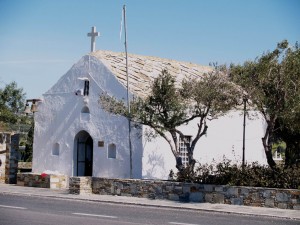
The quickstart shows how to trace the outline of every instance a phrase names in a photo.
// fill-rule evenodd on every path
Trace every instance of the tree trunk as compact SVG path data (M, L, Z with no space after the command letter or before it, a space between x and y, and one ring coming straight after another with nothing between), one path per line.
M188 173L190 180L194 180L195 170L195 165L196 161L193 157L193 155L192 155L190 156L189 157L189 164L187 170L188 168Z
M273 158L272 151L268 151L270 150L266 151L265 152L267 159L268 164L273 170L276 166L276 164Z
M268 165L273 169L276 167L276 164L273 158L272 151L272 139L274 124L272 121L267 121L267 128L265 132L265 136L262 139L262 141L266 156Z
M182 162L182 158L179 156L177 156L176 159L176 168L177 168L179 173L182 174L184 170L184 167Z

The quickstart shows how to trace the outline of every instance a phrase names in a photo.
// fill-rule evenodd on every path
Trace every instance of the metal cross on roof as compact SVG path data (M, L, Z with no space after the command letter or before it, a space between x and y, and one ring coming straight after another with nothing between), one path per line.
M92 27L92 31L91 32L87 34L90 38L91 36L91 52L94 52L95 50L95 44L96 46L95 42L95 38L98 36L100 36L100 32L96 32L96 27Z

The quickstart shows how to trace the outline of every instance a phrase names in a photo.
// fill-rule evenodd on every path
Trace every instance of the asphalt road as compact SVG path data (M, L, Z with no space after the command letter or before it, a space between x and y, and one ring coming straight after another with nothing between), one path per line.
M155 207L135 206L129 205L104 203L84 201L68 200L54 199L42 197L4 195L0 194L0 225L53 225L57 224L64 225L103 225L134 225L138 224L143 225L204 225L227 225L231 224L254 225L299 225L299 221L266 217L246 216L222 213L188 210L170 209Z

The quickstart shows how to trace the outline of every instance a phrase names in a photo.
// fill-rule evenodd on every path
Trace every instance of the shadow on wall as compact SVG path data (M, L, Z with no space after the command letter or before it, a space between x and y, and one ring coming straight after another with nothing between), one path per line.
M142 177L145 179L155 179L162 176L166 176L166 174L163 155L152 151L152 153L148 155L147 165L148 165L144 172L146 174Z

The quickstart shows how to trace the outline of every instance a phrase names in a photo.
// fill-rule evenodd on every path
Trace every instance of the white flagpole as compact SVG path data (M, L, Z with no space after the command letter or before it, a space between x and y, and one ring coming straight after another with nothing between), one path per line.
M131 109L130 111L130 106L129 89L129 84L128 67L128 62L127 45L127 37L126 20L126 7L124 4L123 8L124 24L124 30L125 40L124 45L125 45L126 63L126 67L127 85L127 98L128 110L130 116ZM129 142L129 146L130 160L130 176L131 180L133 178L132 167L132 152L131 135L131 120L129 116L128 120L128 124L129 134L128 138Z

